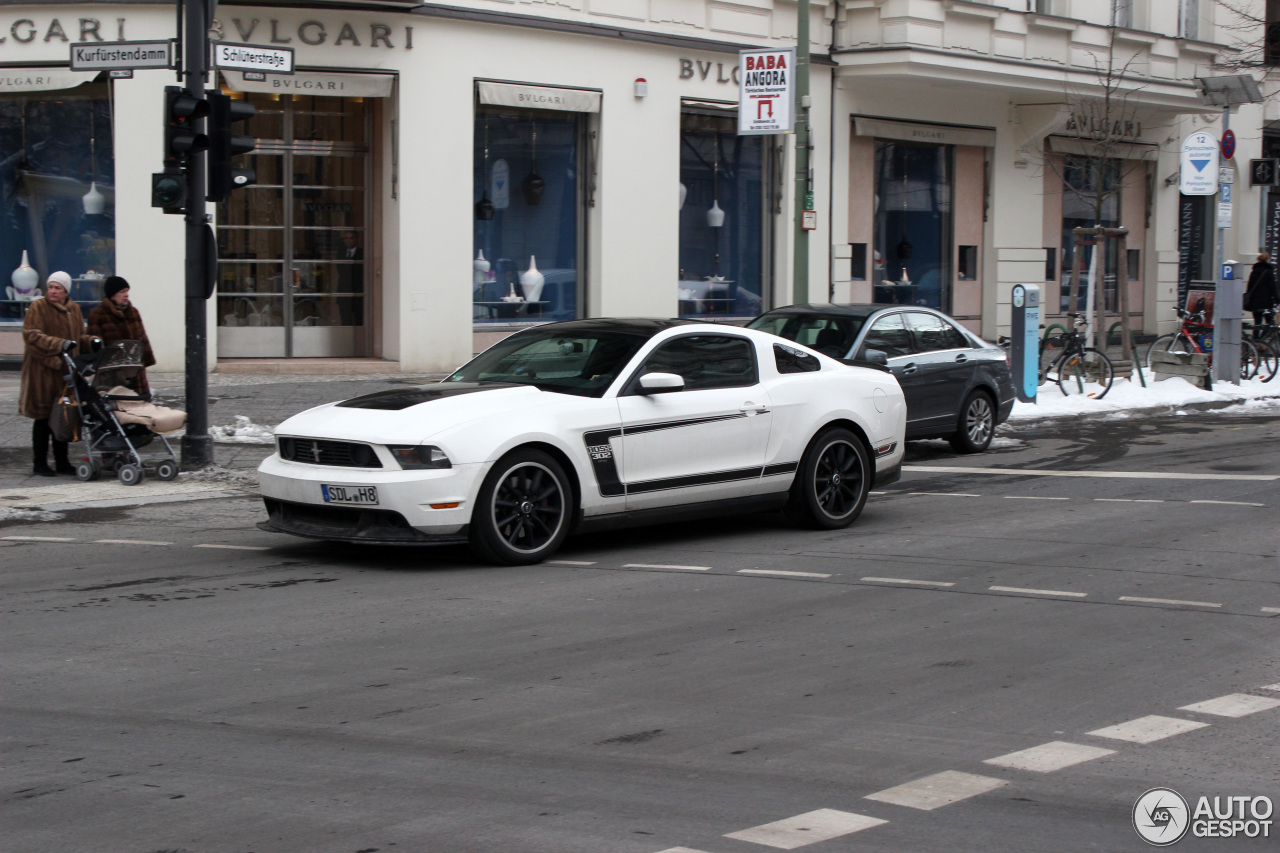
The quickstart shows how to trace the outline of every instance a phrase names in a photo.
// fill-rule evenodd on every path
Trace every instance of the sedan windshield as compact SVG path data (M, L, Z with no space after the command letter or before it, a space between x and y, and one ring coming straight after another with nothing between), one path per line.
M650 337L651 333L610 329L569 329L552 325L515 334L482 353L447 378L445 382L496 382L532 385L544 390L593 397L601 396L633 356Z
M769 313L756 318L746 325L750 328L762 330L796 342L834 358L846 358L865 321L864 317L844 315L782 313Z

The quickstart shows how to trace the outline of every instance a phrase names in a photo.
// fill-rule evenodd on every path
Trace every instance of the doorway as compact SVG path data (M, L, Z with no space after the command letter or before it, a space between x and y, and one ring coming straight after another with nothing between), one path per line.
M372 104L363 98L228 93L251 102L258 110L245 132L258 140L251 158L258 183L234 192L229 200L218 205L218 356L223 357L362 357L370 351L366 311L368 292L366 253L369 249Z
M877 138L875 145L875 277L873 288L874 302L925 306L948 312L952 311L952 146L910 143Z

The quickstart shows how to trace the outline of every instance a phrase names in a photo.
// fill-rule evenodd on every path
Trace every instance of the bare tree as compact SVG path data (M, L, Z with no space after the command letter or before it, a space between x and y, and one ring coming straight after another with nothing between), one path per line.
M1211 0L1214 4L1227 12L1227 21L1219 25L1219 30L1223 31L1230 49L1223 54L1215 64L1216 69L1238 73L1248 73L1263 80L1275 79L1277 70L1280 65L1280 24L1272 24L1269 28L1267 8L1280 6L1277 0Z

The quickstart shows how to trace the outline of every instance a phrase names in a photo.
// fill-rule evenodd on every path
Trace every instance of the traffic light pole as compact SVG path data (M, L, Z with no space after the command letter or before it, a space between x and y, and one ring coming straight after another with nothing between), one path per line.
M181 441L182 466L189 470L213 464L213 442L209 433L208 410L207 313L206 303L208 266L206 257L206 184L205 153L197 152L192 156L186 173L187 201L185 217L185 331L185 390L187 414L187 429ZM183 5L184 16L182 84L185 92L194 99L204 99L209 54L208 31L211 15L211 0L179 0Z

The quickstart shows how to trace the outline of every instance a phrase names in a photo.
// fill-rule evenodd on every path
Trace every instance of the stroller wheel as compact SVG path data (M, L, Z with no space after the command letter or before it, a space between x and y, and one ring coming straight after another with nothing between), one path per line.
M97 464L89 460L82 460L75 465L75 473L78 479L86 482L95 480L99 478L101 471Z
M165 481L175 480L178 475L178 466L173 460L164 460L156 465L155 471L155 475L158 480Z
M117 471L117 477L121 484L128 486L135 485L142 481L144 475L142 467L134 463L121 465Z

